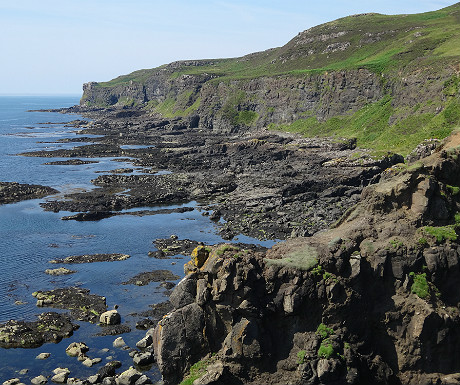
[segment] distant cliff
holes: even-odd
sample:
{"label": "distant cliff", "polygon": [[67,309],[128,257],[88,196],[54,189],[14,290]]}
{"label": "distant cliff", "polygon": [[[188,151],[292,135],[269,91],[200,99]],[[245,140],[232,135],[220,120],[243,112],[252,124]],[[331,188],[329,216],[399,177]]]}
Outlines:
{"label": "distant cliff", "polygon": [[[334,134],[357,137],[359,145],[374,147],[379,150],[382,143],[394,151],[408,151],[426,137],[445,137],[460,121],[460,3],[440,10],[422,14],[389,16],[377,14],[354,15],[318,26],[300,33],[285,46],[232,59],[179,61],[154,69],[137,71],[103,83],[86,83],[81,101],[82,106],[107,106],[143,108],[168,118],[182,116],[199,116],[199,128],[227,131],[265,127],[298,131],[308,135]],[[392,142],[393,138],[402,134],[406,135],[405,143]]]}

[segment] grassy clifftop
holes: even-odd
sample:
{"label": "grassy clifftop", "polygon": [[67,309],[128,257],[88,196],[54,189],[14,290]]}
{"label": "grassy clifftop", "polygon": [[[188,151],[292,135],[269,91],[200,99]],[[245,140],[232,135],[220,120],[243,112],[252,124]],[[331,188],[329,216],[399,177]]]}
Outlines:
{"label": "grassy clifftop", "polygon": [[317,26],[300,33],[284,46],[231,59],[179,61],[153,69],[137,71],[103,83],[92,83],[85,88],[82,105],[142,105],[152,111],[168,117],[195,114],[201,115],[201,127],[228,130],[261,126],[300,132],[306,135],[337,135],[357,137],[359,145],[376,149],[406,153],[426,137],[444,137],[460,124],[460,2],[442,10],[412,15],[394,15],[366,14],[350,16]]}
{"label": "grassy clifftop", "polygon": [[153,69],[140,70],[103,83],[97,83],[101,87],[107,87],[134,82],[142,83],[162,69],[168,69],[172,78],[185,74],[193,75],[207,73],[234,79],[285,74],[301,74],[311,72],[364,68],[380,73],[411,65],[420,65],[420,60],[429,64],[443,58],[460,58],[460,2],[452,6],[437,11],[411,15],[393,15],[371,14],[353,15],[314,27],[299,34],[282,47],[247,55],[239,58],[177,62]]}

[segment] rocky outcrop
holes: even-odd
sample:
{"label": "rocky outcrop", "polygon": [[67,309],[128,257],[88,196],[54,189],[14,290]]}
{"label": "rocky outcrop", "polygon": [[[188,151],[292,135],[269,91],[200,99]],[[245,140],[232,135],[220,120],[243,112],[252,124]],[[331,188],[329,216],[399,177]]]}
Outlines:
{"label": "rocky outcrop", "polygon": [[[206,378],[214,378],[212,383],[285,384],[421,384],[454,384],[459,382],[460,360],[455,352],[460,340],[459,292],[455,288],[460,278],[460,246],[457,240],[460,205],[459,194],[460,176],[460,135],[456,135],[443,144],[434,154],[408,167],[399,165],[388,169],[380,182],[364,189],[360,203],[346,214],[334,229],[319,233],[312,237],[292,239],[275,246],[266,253],[223,244],[212,248],[200,246],[194,253],[195,257],[185,266],[186,276],[176,287],[170,299],[175,309],[160,321],[155,329],[154,342],[156,359],[166,384],[177,384],[193,365],[189,375],[197,383],[208,383]],[[206,368],[196,378],[196,367]]]}
{"label": "rocky outcrop", "polygon": [[24,200],[41,198],[50,195],[60,192],[50,187],[38,185],[20,184],[16,182],[0,182],[0,204],[5,204],[18,202]]}

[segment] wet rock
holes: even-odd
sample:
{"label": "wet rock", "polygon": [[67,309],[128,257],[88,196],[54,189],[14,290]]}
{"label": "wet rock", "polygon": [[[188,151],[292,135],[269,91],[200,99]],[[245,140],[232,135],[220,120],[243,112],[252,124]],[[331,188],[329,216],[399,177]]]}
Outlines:
{"label": "wet rock", "polygon": [[46,269],[45,272],[47,274],[56,276],[67,275],[71,274],[76,273],[76,271],[61,267],[62,268],[52,269]]}
{"label": "wet rock", "polygon": [[[80,213],[68,216],[65,216],[61,217],[61,220],[66,220],[87,221],[97,221],[114,216],[116,214],[110,211],[98,211],[96,212]],[[84,263],[82,262],[61,262],[64,263]],[[53,264],[54,262],[49,261]],[[117,260],[119,259],[115,259],[113,260]],[[91,262],[95,262],[97,261],[93,261]]]}
{"label": "wet rock", "polygon": [[21,382],[19,378],[14,378],[3,382],[3,385],[16,385],[20,383]]}
{"label": "wet rock", "polygon": [[51,356],[51,354],[49,353],[43,352],[45,353],[41,353],[36,356],[36,359],[41,360],[45,360]]}
{"label": "wet rock", "polygon": [[140,366],[146,366],[151,364],[155,361],[154,356],[155,355],[151,352],[143,352],[145,353],[138,354],[133,357],[133,361],[135,365]]}
{"label": "wet rock", "polygon": [[[176,236],[168,238],[157,239],[153,242],[157,248],[160,253],[161,251],[162,258],[174,256],[179,254],[188,255],[201,243],[189,239],[179,240]],[[154,257],[159,258],[158,255]]]}
{"label": "wet rock", "polygon": [[96,364],[100,363],[102,360],[101,358],[97,358],[89,359],[91,358],[86,358],[82,363],[83,365],[87,367],[91,367]]}
{"label": "wet rock", "polygon": [[111,254],[95,254],[74,256],[70,256],[63,259],[59,259],[48,261],[51,263],[75,264],[86,263],[103,262],[118,261],[122,261],[131,257],[126,254],[113,253]]}
{"label": "wet rock", "polygon": [[74,342],[69,345],[66,349],[66,353],[67,355],[72,357],[76,357],[89,351],[89,347],[84,343],[82,342]]}
{"label": "wet rock", "polygon": [[42,375],[35,377],[31,379],[31,383],[34,385],[43,385],[47,383],[48,381],[46,377]]}
{"label": "wet rock", "polygon": [[91,295],[89,290],[75,287],[71,287],[69,288],[57,289],[49,291],[37,291],[32,294],[37,300],[37,306],[44,306],[65,309],[69,309],[72,317],[78,320],[93,322],[97,322],[99,319],[99,315],[107,310],[105,299],[105,297],[92,294]]}
{"label": "wet rock", "polygon": [[152,337],[150,334],[146,335],[146,336],[136,343],[136,346],[141,349],[144,349],[151,345],[152,345],[153,341]]}
{"label": "wet rock", "polygon": [[121,317],[117,310],[112,310],[105,312],[100,315],[100,322],[101,324],[110,325],[116,325],[121,323]]}
{"label": "wet rock", "polygon": [[150,272],[145,272],[138,274],[127,281],[122,283],[123,285],[132,284],[139,286],[147,285],[151,282],[159,282],[169,280],[176,280],[180,278],[180,277],[167,270],[157,270]]}
{"label": "wet rock", "polygon": [[70,337],[79,326],[72,323],[70,319],[67,315],[57,313],[50,312],[40,314],[37,321],[30,322],[10,320],[6,323],[0,325],[0,347],[5,348],[36,348],[47,342],[52,342],[56,343],[60,341],[64,338]]}
{"label": "wet rock", "polygon": [[126,346],[126,344],[122,337],[119,337],[115,339],[113,343],[113,346],[117,348],[121,348],[125,346]]}
{"label": "wet rock", "polygon": [[68,378],[69,378],[70,370],[66,368],[58,368],[54,370],[53,371],[53,372],[55,375],[51,377],[51,381],[61,384],[66,383]]}
{"label": "wet rock", "polygon": [[150,378],[149,378],[144,374],[136,380],[135,385],[141,385],[152,384],[152,382]]}
{"label": "wet rock", "polygon": [[41,198],[53,194],[57,194],[59,191],[49,187],[45,186],[24,184],[20,184],[16,182],[0,182],[0,204],[7,204],[17,202],[24,200]]}
{"label": "wet rock", "polygon": [[46,165],[81,165],[90,164],[99,163],[98,161],[94,161],[77,159],[68,159],[70,160],[57,161],[47,162],[43,164]]}
{"label": "wet rock", "polygon": [[128,325],[124,324],[110,325],[99,324],[103,326],[99,332],[94,335],[99,336],[118,335],[121,334],[128,333],[132,330],[131,329]]}

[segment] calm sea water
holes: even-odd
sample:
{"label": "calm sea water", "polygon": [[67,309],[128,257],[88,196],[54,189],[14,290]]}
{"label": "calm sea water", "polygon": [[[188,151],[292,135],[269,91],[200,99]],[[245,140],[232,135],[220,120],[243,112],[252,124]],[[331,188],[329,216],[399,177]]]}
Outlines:
{"label": "calm sea water", "polygon": [[[130,325],[134,332],[122,335],[128,345],[133,346],[146,333],[134,329],[136,319],[131,313],[149,310],[148,305],[161,302],[167,299],[158,283],[151,283],[145,287],[120,284],[140,272],[158,269],[167,269],[183,277],[183,265],[188,258],[180,255],[171,260],[159,260],[148,257],[148,251],[155,250],[152,240],[176,234],[182,239],[187,238],[211,244],[222,242],[213,223],[198,210],[180,214],[151,215],[142,217],[132,216],[118,216],[95,222],[63,221],[59,218],[69,213],[53,213],[43,211],[38,204],[43,200],[31,200],[14,204],[0,205],[0,323],[10,319],[23,320],[34,320],[39,313],[56,309],[36,308],[31,292],[71,286],[77,286],[90,289],[92,293],[105,296],[109,308],[117,303],[124,322]],[[11,181],[51,186],[64,193],[78,189],[89,189],[94,187],[89,182],[103,171],[132,166],[129,162],[115,162],[113,158],[98,158],[99,163],[75,166],[61,165],[45,165],[43,163],[63,158],[41,158],[17,156],[22,152],[44,149],[68,148],[83,144],[51,143],[57,139],[76,137],[75,128],[65,127],[65,123],[82,117],[44,112],[26,112],[32,109],[59,108],[78,104],[79,97],[0,97],[0,181]],[[16,376],[26,383],[39,374],[50,375],[52,370],[59,366],[69,367],[72,377],[82,377],[94,374],[98,367],[87,369],[74,358],[65,356],[65,348],[73,341],[84,341],[90,346],[89,357],[103,357],[102,366],[107,357],[124,361],[123,369],[127,369],[132,362],[125,351],[111,348],[114,337],[94,337],[100,327],[86,323],[80,323],[81,327],[72,338],[64,339],[60,344],[48,344],[36,349],[0,349],[0,382]],[[132,257],[125,261],[75,265],[69,266],[78,273],[61,277],[53,277],[43,273],[46,269],[60,266],[49,264],[49,260],[75,255],[95,253],[126,253]],[[240,235],[235,241],[260,243],[269,247],[273,242],[261,242]],[[33,359],[41,352],[50,352],[52,357],[44,362]],[[159,379],[159,371],[154,367],[146,373],[155,379]],[[21,369],[29,369],[27,374],[17,374]],[[106,347],[111,349],[107,354],[99,351]],[[195,201],[185,205],[195,207]]]}

